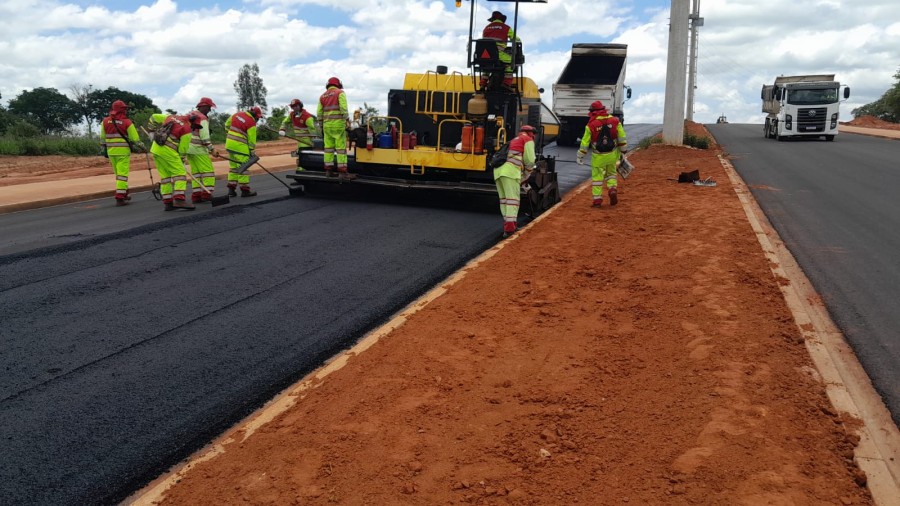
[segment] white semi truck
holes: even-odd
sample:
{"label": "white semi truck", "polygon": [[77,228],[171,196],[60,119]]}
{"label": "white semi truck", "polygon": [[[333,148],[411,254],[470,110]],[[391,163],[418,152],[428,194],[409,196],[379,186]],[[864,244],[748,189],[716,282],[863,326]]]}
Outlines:
{"label": "white semi truck", "polygon": [[839,106],[842,87],[844,100],[850,97],[850,88],[834,80],[834,74],[822,75],[778,76],[773,85],[763,85],[761,93],[762,105],[762,112],[767,113],[764,128],[764,136],[781,141],[791,137],[823,137],[828,141],[833,141],[838,132]]}
{"label": "white semi truck", "polygon": [[624,85],[627,53],[627,44],[577,43],[572,45],[571,58],[563,69],[556,83],[552,85],[553,97],[553,113],[560,119],[559,134],[556,142],[560,145],[573,145],[580,141],[587,123],[590,103],[601,100],[610,114],[616,116],[624,123],[623,103],[631,97],[631,89]]}

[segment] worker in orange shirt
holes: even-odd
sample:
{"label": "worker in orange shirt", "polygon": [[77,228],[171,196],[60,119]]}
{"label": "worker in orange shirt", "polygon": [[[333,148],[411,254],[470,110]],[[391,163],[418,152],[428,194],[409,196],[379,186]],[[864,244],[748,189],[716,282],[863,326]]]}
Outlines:
{"label": "worker in orange shirt", "polygon": [[228,195],[232,197],[238,196],[236,191],[239,184],[241,189],[241,197],[252,197],[258,194],[251,190],[249,183],[250,177],[246,170],[241,171],[239,167],[255,153],[257,138],[257,123],[263,116],[260,106],[253,106],[246,112],[240,111],[232,115],[225,123],[225,128],[227,133],[225,147],[228,154],[230,169],[228,176]]}
{"label": "worker in orange shirt", "polygon": [[161,114],[153,114],[150,119],[150,126],[157,132],[167,132],[165,140],[154,138],[150,151],[153,155],[155,163],[161,179],[160,184],[160,190],[165,211],[180,210],[194,210],[195,206],[186,200],[187,176],[183,160],[190,148],[193,131],[202,129],[200,117],[196,115],[185,115],[181,116]]}
{"label": "worker in orange shirt", "polygon": [[326,92],[321,95],[317,110],[317,120],[324,142],[324,163],[326,176],[331,176],[331,169],[336,153],[338,177],[343,180],[350,180],[355,179],[355,175],[349,173],[347,165],[347,150],[348,142],[346,130],[349,117],[346,94],[344,93],[341,81],[336,77],[331,77],[326,84]]}
{"label": "worker in orange shirt", "polygon": [[607,186],[611,206],[617,205],[618,201],[616,165],[620,157],[627,152],[627,146],[626,133],[618,118],[609,114],[602,102],[598,100],[591,104],[589,112],[589,118],[576,159],[577,163],[583,165],[587,149],[590,145],[592,152],[591,161],[592,173],[592,207],[601,207],[603,200],[603,186]]}
{"label": "worker in orange shirt", "polygon": [[109,159],[116,177],[116,185],[115,200],[116,206],[126,206],[130,200],[128,181],[130,169],[130,158],[132,151],[146,153],[146,147],[141,143],[136,129],[132,121],[127,118],[127,104],[123,101],[117,100],[112,103],[109,115],[102,120],[100,130],[100,140],[105,156]]}

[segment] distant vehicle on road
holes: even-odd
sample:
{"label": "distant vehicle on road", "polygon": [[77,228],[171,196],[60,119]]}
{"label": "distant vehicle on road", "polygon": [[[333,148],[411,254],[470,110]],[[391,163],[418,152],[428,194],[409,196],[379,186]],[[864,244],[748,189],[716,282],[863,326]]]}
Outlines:
{"label": "distant vehicle on road", "polygon": [[728,123],[726,116],[723,114],[718,117],[716,123],[719,124],[723,124]]}
{"label": "distant vehicle on road", "polygon": [[834,80],[834,74],[819,75],[778,76],[773,85],[763,85],[761,93],[762,105],[762,112],[767,113],[763,136],[781,141],[790,137],[815,137],[824,136],[826,141],[833,141],[838,132],[839,106],[840,100],[839,91],[843,86],[843,99],[850,97],[850,88]]}

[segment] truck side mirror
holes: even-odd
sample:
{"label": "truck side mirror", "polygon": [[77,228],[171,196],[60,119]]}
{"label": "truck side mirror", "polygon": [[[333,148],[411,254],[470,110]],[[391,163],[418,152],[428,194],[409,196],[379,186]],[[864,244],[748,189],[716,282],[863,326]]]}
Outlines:
{"label": "truck side mirror", "polygon": [[847,99],[850,97],[850,88],[845,86],[843,96],[846,100]]}
{"label": "truck side mirror", "polygon": [[626,93],[626,99],[630,99],[632,96],[632,91],[630,87],[628,87]]}

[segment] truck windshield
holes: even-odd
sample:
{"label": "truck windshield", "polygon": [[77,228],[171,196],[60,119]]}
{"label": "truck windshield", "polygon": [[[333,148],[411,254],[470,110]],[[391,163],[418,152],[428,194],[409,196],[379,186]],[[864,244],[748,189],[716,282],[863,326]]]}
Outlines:
{"label": "truck windshield", "polygon": [[788,103],[795,105],[811,105],[830,104],[838,101],[838,96],[837,89],[832,88],[826,89],[795,89],[789,90]]}

